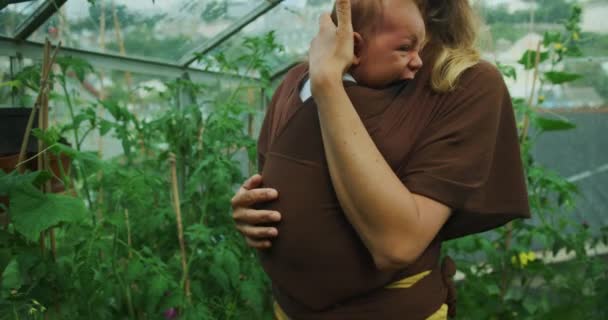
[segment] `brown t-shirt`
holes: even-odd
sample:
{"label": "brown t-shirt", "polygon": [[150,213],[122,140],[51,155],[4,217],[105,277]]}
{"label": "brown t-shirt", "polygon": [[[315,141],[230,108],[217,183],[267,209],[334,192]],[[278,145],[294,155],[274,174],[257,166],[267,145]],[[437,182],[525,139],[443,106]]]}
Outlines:
{"label": "brown t-shirt", "polygon": [[[453,214],[432,243],[415,263],[397,272],[382,272],[376,269],[371,256],[342,211],[332,185],[325,157],[315,102],[312,98],[302,101],[299,96],[300,87],[307,74],[307,64],[300,64],[289,71],[270,103],[258,143],[259,164],[265,186],[276,188],[280,194],[278,199],[258,207],[280,211],[283,219],[278,225],[279,235],[271,249],[260,252],[262,265],[272,280],[275,297],[286,313],[295,319],[362,319],[377,318],[390,319],[401,311],[428,316],[446,300],[446,290],[437,272],[412,290],[395,290],[389,293],[383,287],[394,280],[426,270],[437,270],[442,241],[495,228],[515,218],[529,217],[528,201],[511,101],[501,75],[494,66],[486,62],[481,62],[463,73],[454,91],[442,94],[433,92],[429,86],[430,68],[421,70],[415,80],[402,82],[381,90],[368,88],[345,82],[346,91],[372,139],[392,169],[410,191],[437,200],[453,209]],[[378,310],[388,310],[382,317]]]}

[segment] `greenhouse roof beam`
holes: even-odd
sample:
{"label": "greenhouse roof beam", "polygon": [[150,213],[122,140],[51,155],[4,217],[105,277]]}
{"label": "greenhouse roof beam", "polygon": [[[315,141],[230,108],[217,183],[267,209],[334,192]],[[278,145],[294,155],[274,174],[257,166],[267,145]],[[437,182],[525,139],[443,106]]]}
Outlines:
{"label": "greenhouse roof beam", "polygon": [[29,16],[18,26],[13,37],[18,40],[25,40],[55,13],[67,0],[48,0],[43,3]]}
{"label": "greenhouse roof beam", "polygon": [[35,1],[33,0],[0,0],[0,10],[4,9],[6,7],[10,4],[16,4],[26,2]]}
{"label": "greenhouse roof beam", "polygon": [[[179,65],[145,59],[102,53],[94,52],[71,48],[62,47],[57,55],[62,56],[71,56],[83,59],[96,68],[115,70],[127,71],[135,73],[161,77],[176,78],[183,76],[184,73],[188,73],[192,80],[202,82],[220,80],[233,81],[237,81],[243,77],[210,72],[192,68],[185,68]],[[18,41],[14,39],[0,36],[0,56],[14,56],[19,54],[26,58],[36,60],[40,60],[43,52],[44,45],[40,43],[28,41]]]}
{"label": "greenhouse roof beam", "polygon": [[266,0],[266,1],[244,17],[240,18],[238,22],[221,32],[216,36],[198,47],[190,51],[183,56],[179,64],[186,67],[197,60],[197,56],[204,55],[215,48],[229,38],[254,21],[259,17],[267,12],[283,1],[284,0]]}

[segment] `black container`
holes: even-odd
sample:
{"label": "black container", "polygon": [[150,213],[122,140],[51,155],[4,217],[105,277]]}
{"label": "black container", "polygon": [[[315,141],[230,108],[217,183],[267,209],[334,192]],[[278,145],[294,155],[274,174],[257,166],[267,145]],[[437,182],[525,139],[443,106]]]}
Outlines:
{"label": "black container", "polygon": [[[19,153],[29,117],[32,109],[30,108],[0,108],[0,156],[6,155],[17,154]],[[30,136],[27,148],[27,154],[36,153],[38,150],[37,139],[31,135]],[[32,128],[38,128],[38,112],[35,116]]]}

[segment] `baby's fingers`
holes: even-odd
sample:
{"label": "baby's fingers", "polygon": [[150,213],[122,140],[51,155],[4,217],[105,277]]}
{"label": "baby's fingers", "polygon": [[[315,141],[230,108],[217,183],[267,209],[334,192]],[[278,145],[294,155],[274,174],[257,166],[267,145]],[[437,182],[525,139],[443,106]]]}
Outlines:
{"label": "baby's fingers", "polygon": [[336,8],[337,24],[338,34],[341,35],[350,37],[352,32],[351,6],[350,0],[336,0]]}

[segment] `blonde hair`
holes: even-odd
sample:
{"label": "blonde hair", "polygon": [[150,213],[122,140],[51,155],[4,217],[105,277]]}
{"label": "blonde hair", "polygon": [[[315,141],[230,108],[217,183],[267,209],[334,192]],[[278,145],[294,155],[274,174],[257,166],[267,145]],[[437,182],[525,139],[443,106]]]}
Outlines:
{"label": "blonde hair", "polygon": [[454,89],[461,74],[467,69],[478,63],[480,59],[479,51],[475,48],[479,26],[479,19],[470,5],[468,0],[415,0],[423,16],[425,22],[428,42],[424,50],[431,53],[426,56],[432,66],[431,85],[434,90],[440,92],[446,92]]}
{"label": "blonde hair", "polygon": [[[432,89],[438,92],[448,92],[455,88],[459,77],[465,70],[479,62],[480,58],[479,51],[475,48],[479,26],[479,19],[470,5],[468,0],[414,0],[424,18],[427,35],[427,42],[423,54],[423,62],[428,65],[432,65],[431,82]],[[383,7],[383,0],[351,0],[351,6],[353,30],[360,33],[372,31],[377,21],[382,17]],[[333,22],[337,23],[335,4],[331,15]]]}

